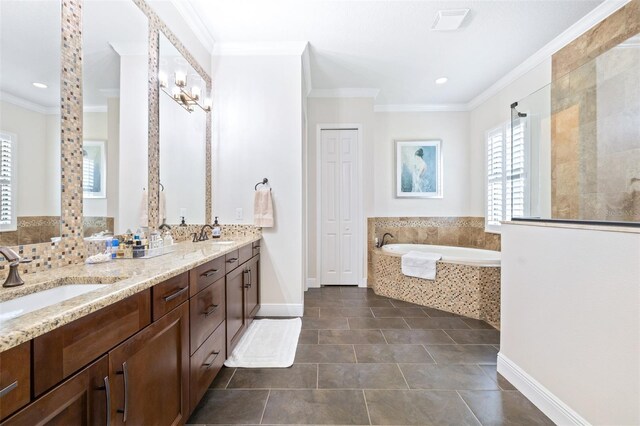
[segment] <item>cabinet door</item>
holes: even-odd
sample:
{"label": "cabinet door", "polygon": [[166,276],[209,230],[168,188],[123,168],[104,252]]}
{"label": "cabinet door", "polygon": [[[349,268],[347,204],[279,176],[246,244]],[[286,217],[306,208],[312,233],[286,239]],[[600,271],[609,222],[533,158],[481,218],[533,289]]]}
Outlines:
{"label": "cabinet door", "polygon": [[112,408],[111,412],[112,424],[141,425],[168,425],[183,424],[188,414],[189,340],[189,314],[188,303],[184,303],[109,352],[109,376],[111,380]]}
{"label": "cabinet door", "polygon": [[31,380],[31,342],[26,342],[0,353],[0,420],[5,418],[22,407],[29,403],[31,392],[30,384]]}
{"label": "cabinet door", "polygon": [[246,277],[245,292],[245,313],[247,317],[246,321],[248,326],[257,313],[259,306],[259,256],[255,256],[247,263],[246,268],[248,272],[248,277]]}
{"label": "cabinet door", "polygon": [[106,425],[109,421],[108,417],[110,398],[107,392],[109,387],[108,364],[107,356],[104,356],[97,361],[51,390],[35,401],[5,421],[1,426],[34,425],[60,426],[71,425]]}
{"label": "cabinet door", "polygon": [[245,268],[240,267],[234,270],[227,275],[226,280],[226,305],[227,313],[226,317],[227,335],[227,357],[229,356],[241,336],[245,326],[244,303],[244,292],[245,274]]}

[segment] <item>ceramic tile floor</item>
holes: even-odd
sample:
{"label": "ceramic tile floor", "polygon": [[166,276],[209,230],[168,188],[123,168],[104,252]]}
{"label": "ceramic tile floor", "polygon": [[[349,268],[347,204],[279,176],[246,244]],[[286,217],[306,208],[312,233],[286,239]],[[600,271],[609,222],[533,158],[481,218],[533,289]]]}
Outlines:
{"label": "ceramic tile floor", "polygon": [[189,424],[316,424],[339,425],[531,425],[554,424],[496,371],[496,360],[499,344],[499,332],[484,322],[375,295],[372,290],[350,287],[329,287],[320,289],[310,289],[306,294],[302,331],[294,365],[286,369],[223,369],[189,420]]}

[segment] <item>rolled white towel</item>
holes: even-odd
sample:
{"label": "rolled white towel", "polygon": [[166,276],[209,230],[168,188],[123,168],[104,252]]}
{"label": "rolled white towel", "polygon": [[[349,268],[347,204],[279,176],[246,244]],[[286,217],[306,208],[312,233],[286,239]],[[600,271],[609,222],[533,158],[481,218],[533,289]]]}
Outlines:
{"label": "rolled white towel", "polygon": [[402,272],[404,275],[426,279],[434,280],[436,277],[436,273],[437,261],[443,257],[440,254],[434,253],[414,251],[410,251],[402,256],[401,263]]}

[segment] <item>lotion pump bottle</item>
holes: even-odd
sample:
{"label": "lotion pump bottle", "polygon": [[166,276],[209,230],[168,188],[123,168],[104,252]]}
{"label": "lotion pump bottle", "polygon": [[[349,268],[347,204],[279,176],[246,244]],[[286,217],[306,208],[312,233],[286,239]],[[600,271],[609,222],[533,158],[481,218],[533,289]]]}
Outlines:
{"label": "lotion pump bottle", "polygon": [[218,217],[216,215],[214,222],[212,230],[212,237],[215,238],[220,238],[221,236],[221,227],[218,221]]}

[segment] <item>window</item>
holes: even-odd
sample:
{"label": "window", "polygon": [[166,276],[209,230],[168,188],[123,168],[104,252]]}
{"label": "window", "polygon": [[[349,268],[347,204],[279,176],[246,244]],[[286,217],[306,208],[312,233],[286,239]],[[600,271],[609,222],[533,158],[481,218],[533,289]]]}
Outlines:
{"label": "window", "polygon": [[17,175],[16,166],[16,136],[4,132],[0,132],[0,153],[1,151],[0,163],[0,231],[14,231],[17,229],[16,216],[16,179]]}
{"label": "window", "polygon": [[529,215],[528,186],[527,176],[529,156],[528,149],[527,123],[526,119],[521,118],[514,122],[513,133],[513,143],[511,143],[512,131],[510,122],[487,132],[487,190],[486,227],[488,231],[499,231],[500,221],[509,220],[513,217],[523,217]]}

